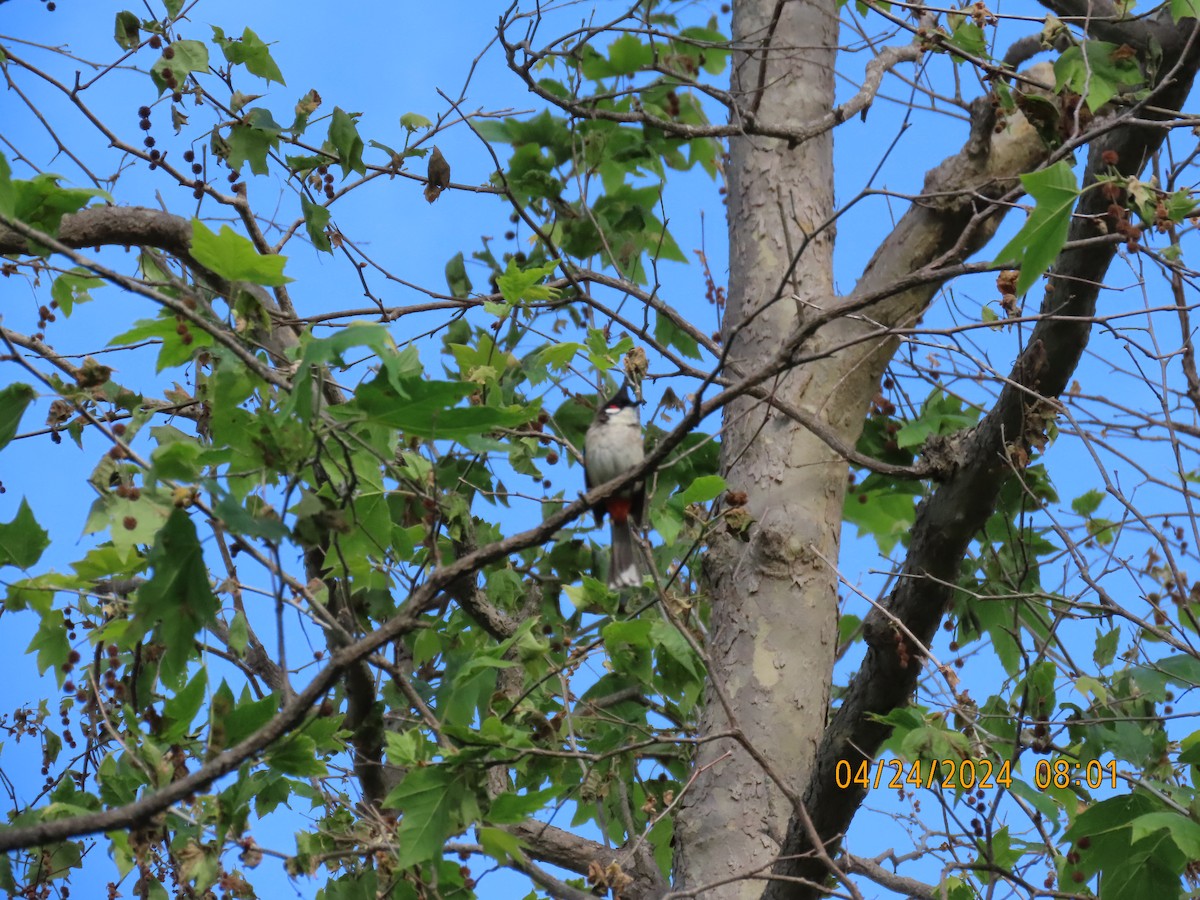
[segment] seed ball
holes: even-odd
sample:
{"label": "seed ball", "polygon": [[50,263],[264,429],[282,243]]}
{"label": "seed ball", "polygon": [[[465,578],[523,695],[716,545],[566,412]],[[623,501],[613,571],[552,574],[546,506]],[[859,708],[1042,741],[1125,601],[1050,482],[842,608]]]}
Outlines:
{"label": "seed ball", "polygon": [[190,163],[194,161],[195,157],[194,151],[189,149],[183,153],[183,157],[185,161]]}

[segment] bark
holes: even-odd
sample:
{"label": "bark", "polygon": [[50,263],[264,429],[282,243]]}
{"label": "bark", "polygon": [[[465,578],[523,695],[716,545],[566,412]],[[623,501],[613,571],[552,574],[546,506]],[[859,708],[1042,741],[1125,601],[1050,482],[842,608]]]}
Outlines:
{"label": "bark", "polygon": [[[825,718],[836,637],[836,579],[826,560],[836,561],[846,468],[844,461],[816,436],[760,401],[744,397],[725,408],[722,468],[731,490],[744,492],[755,523],[746,542],[730,534],[714,540],[706,564],[713,595],[709,678],[720,685],[734,712],[733,722],[710,685],[701,729],[703,735],[736,729],[797,792],[806,782]],[[817,233],[833,208],[831,133],[827,131],[793,148],[775,139],[732,137],[728,164],[730,256],[729,298],[723,334],[732,371],[752,370],[794,334],[803,318],[832,304],[832,228]],[[685,797],[676,824],[676,868],[679,888],[694,889],[771,866],[793,810],[781,790],[735,741],[705,743],[697,755],[698,776]],[[774,0],[737,3],[733,24],[734,44],[746,49],[734,58],[733,94],[761,120],[817,121],[832,108],[837,12],[834,2],[778,3]],[[862,420],[849,398],[862,389],[835,364],[790,371],[767,385],[777,397],[815,416],[853,444]],[[706,889],[705,898],[757,896],[762,886],[744,880]],[[808,236],[802,259],[803,278],[783,279]]]}
{"label": "bark", "polygon": [[[189,219],[165,212],[146,208],[94,206],[63,217],[57,236],[63,244],[76,249],[101,245],[152,246],[184,259],[190,259],[191,223]],[[0,255],[23,254],[29,251],[24,237],[15,231],[0,225]]]}

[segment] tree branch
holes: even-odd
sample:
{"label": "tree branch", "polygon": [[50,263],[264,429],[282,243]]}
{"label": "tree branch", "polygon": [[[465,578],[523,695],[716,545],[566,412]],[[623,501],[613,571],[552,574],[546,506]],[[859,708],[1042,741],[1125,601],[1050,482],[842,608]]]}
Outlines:
{"label": "tree branch", "polygon": [[528,846],[531,857],[586,876],[592,863],[604,868],[614,864],[634,880],[620,895],[631,899],[657,897],[667,890],[668,886],[660,871],[647,854],[634,854],[631,860],[623,848],[610,848],[548,824],[531,820],[505,827],[506,831],[521,839]]}

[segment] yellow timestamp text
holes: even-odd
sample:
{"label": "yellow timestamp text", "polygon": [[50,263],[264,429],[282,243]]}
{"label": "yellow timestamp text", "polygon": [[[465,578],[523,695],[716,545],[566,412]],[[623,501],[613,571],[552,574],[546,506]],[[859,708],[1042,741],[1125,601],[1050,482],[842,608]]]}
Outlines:
{"label": "yellow timestamp text", "polygon": [[874,778],[870,760],[860,760],[855,763],[841,758],[835,765],[835,783],[839,789],[848,789],[854,786],[865,790],[883,787],[890,789],[939,787],[951,789],[982,790],[1012,787],[1011,762],[1007,760],[996,763],[989,759],[947,759],[926,761],[916,760],[909,762],[896,759],[874,761]]}
{"label": "yellow timestamp text", "polygon": [[1051,760],[1043,758],[1037,761],[1034,771],[1034,785],[1040,790],[1046,790],[1052,787],[1063,789],[1073,786],[1080,788],[1085,787],[1094,790],[1106,786],[1116,789],[1118,782],[1117,769],[1115,759],[1102,764],[1098,759],[1084,762],[1062,758]]}
{"label": "yellow timestamp text", "polygon": [[[859,788],[867,790],[883,787],[890,789],[939,787],[947,789],[982,790],[1001,788],[1010,789],[1012,784],[1011,762],[1007,760],[997,762],[984,758],[977,760],[968,759],[916,760],[908,762],[897,759],[852,761],[841,759],[835,764],[835,783],[839,789]],[[1099,789],[1106,786],[1116,789],[1118,780],[1116,761],[1102,762],[1096,759],[1085,762],[1063,758],[1053,759],[1041,758],[1035,763],[1033,783],[1038,790],[1077,788]]]}

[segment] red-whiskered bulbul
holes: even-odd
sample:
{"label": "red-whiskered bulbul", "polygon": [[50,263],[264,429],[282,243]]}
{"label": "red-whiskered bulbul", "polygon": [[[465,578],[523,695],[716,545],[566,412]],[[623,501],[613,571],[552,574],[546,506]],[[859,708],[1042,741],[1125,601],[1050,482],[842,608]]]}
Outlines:
{"label": "red-whiskered bulbul", "polygon": [[[644,459],[643,437],[637,407],[625,384],[601,406],[587,432],[585,443],[585,482],[589,490],[626,472]],[[592,511],[598,526],[607,512],[610,520],[612,553],[608,584],[611,589],[640,585],[644,571],[635,548],[631,524],[640,525],[644,509],[645,493],[643,483],[639,481],[593,506]]]}

